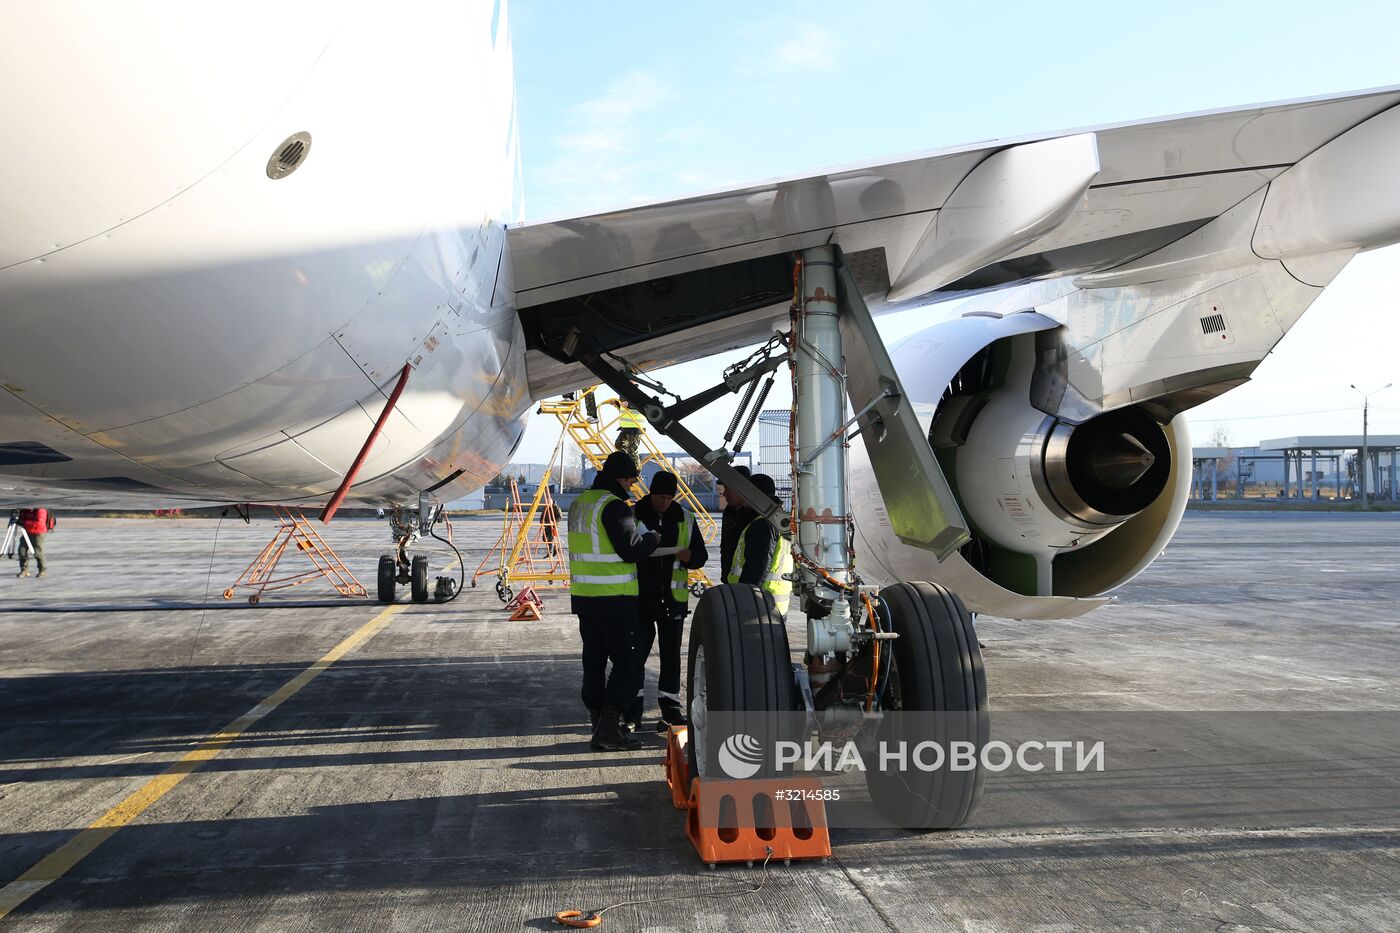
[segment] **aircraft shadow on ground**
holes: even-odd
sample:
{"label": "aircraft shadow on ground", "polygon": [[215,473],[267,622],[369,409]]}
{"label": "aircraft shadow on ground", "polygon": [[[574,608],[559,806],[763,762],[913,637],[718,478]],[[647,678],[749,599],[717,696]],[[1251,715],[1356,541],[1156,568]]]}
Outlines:
{"label": "aircraft shadow on ground", "polygon": [[[298,815],[129,825],[82,863],[72,877],[33,898],[24,911],[93,911],[196,902],[235,904],[271,897],[289,899],[326,892],[368,890],[474,889],[495,899],[503,889],[538,895],[533,883],[557,885],[560,909],[581,890],[595,890],[625,876],[628,890],[659,887],[678,892],[674,882],[704,874],[663,789],[642,782],[506,791],[317,807]],[[1363,831],[1351,835],[1239,834],[1018,838],[1008,842],[948,833],[836,830],[832,840],[847,867],[869,866],[919,889],[922,878],[946,884],[955,877],[976,876],[979,884],[1024,883],[1026,871],[1068,872],[1128,865],[1140,873],[1153,863],[1168,865],[1207,857],[1221,873],[1236,871],[1228,865],[1272,857],[1351,856],[1391,859],[1400,851],[1400,831]],[[72,836],[68,833],[0,834],[1,869],[10,877]],[[798,876],[828,870],[812,864],[781,870],[788,885]]]}
{"label": "aircraft shadow on ground", "polygon": [[[572,653],[472,657],[354,659],[340,661],[230,743],[223,755],[204,765],[207,771],[306,768],[340,765],[483,760],[568,754],[587,747],[586,717],[577,696],[578,660]],[[170,762],[253,707],[305,669],[305,663],[240,664],[53,673],[9,678],[0,683],[0,783],[160,774]],[[557,742],[541,745],[497,743],[465,748],[461,741],[523,737],[558,736]],[[414,742],[415,749],[365,749],[365,745]],[[324,746],[340,746],[323,754],[306,752]]]}
{"label": "aircraft shadow on ground", "polygon": [[[190,899],[227,899],[340,889],[511,884],[574,875],[603,877],[625,865],[628,873],[665,874],[700,867],[662,784],[630,782],[524,789],[311,807],[306,812],[284,816],[141,823],[126,826],[84,861],[73,875],[82,878],[82,910]],[[73,836],[72,832],[0,833],[0,870],[7,881]],[[31,902],[41,912],[46,897]]]}

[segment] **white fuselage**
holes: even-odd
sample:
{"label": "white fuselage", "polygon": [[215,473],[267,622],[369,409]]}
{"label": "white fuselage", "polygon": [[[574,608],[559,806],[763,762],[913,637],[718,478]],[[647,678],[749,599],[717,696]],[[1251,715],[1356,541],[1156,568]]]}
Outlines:
{"label": "white fuselage", "polygon": [[[378,504],[405,500],[456,473],[455,489],[481,484],[507,459],[523,428],[526,397],[520,332],[504,250],[505,228],[521,208],[509,32],[502,3],[480,2],[395,6],[335,3],[268,6],[264,16],[181,3],[21,6],[9,14],[7,56],[0,63],[0,114],[11,132],[0,145],[0,462],[9,499],[29,483],[55,493],[106,499],[111,492],[212,501],[291,501],[321,498],[336,488],[380,413],[406,358],[414,364],[403,395],[359,476],[354,498]],[[272,179],[268,161],[298,132],[310,135],[309,150],[289,175]]]}

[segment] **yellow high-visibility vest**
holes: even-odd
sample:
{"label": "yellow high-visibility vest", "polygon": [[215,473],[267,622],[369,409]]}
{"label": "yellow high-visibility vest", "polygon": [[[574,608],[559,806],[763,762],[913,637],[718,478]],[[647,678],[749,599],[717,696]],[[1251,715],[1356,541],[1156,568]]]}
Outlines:
{"label": "yellow high-visibility vest", "polygon": [[[794,563],[786,541],[780,536],[776,545],[762,584],[763,589],[773,595],[776,609],[779,614],[786,614],[790,601],[792,582],[783,576],[792,572]],[[753,521],[742,530],[734,555],[730,572],[725,581],[731,584],[740,582],[740,575],[745,562],[747,531],[753,526]],[[767,521],[761,517],[754,521]]]}
{"label": "yellow high-visibility vest", "polygon": [[580,494],[568,511],[568,543],[570,567],[570,583],[573,595],[583,597],[639,595],[637,563],[625,561],[616,551],[602,523],[603,511],[610,502],[623,500],[607,490],[591,489]]}
{"label": "yellow high-visibility vest", "polygon": [[[689,583],[689,572],[677,557],[673,564],[671,596],[674,601],[682,605],[687,605],[690,594]],[[678,505],[672,505],[681,511],[681,523],[678,530],[677,547],[688,550],[691,538],[691,516],[684,508]]]}

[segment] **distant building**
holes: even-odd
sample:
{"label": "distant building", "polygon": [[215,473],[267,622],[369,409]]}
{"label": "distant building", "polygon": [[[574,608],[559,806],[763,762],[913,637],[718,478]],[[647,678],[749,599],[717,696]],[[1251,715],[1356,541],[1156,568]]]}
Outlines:
{"label": "distant building", "polygon": [[[693,468],[694,461],[689,454],[677,451],[661,454],[668,460],[668,466],[664,467],[654,462],[645,463],[642,467],[642,481],[649,486],[651,478],[657,472],[664,470],[677,473],[687,484],[696,498],[704,508],[715,512],[720,507],[715,477],[707,471],[697,472],[684,470],[687,463]],[[586,488],[591,485],[596,475],[596,471],[589,465],[583,472],[583,484]],[[734,457],[734,463],[752,466],[752,453],[740,453]]]}
{"label": "distant building", "polygon": [[761,411],[758,421],[759,470],[774,479],[777,491],[786,508],[790,509],[792,504],[792,494],[790,444],[790,409]]}
{"label": "distant building", "polygon": [[479,510],[485,508],[485,489],[478,489],[458,499],[445,503],[449,512],[471,510]]}
{"label": "distant building", "polygon": [[[543,463],[532,463],[518,464],[512,463],[502,469],[501,474],[506,477],[516,477],[519,482],[528,483],[537,486],[542,482],[546,471],[550,469],[551,464]],[[558,464],[553,467],[556,475],[552,478],[557,482]]]}
{"label": "distant building", "polygon": [[1351,499],[1359,497],[1361,484],[1358,468],[1364,441],[1371,462],[1366,487],[1370,499],[1398,500],[1400,493],[1396,470],[1400,465],[1400,435],[1334,435],[1330,436],[1298,436],[1265,440],[1253,447],[1193,447],[1191,499],[1201,500],[1263,498],[1316,501],[1326,499]]}

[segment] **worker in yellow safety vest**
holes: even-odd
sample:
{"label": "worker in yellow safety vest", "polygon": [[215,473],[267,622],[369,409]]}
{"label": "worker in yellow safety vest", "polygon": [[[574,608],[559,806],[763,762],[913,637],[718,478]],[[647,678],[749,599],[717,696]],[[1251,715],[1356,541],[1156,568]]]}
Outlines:
{"label": "worker in yellow safety vest", "polygon": [[575,499],[568,511],[568,541],[572,611],[578,616],[582,648],[583,678],[581,696],[592,723],[592,747],[603,750],[640,748],[640,741],[622,731],[621,717],[641,686],[636,680],[639,670],[635,660],[639,621],[638,561],[647,557],[657,546],[660,536],[654,532],[640,533],[627,499],[627,489],[639,474],[634,460],[625,453],[615,451],[609,455],[591,487]]}
{"label": "worker in yellow safety vest", "polygon": [[619,414],[618,424],[619,430],[614,446],[619,450],[627,454],[636,460],[641,441],[642,432],[646,424],[646,419],[642,413],[634,409],[624,400],[618,398]]}
{"label": "worker in yellow safety vest", "polygon": [[[752,517],[740,533],[730,568],[725,578],[727,584],[749,584],[760,587],[772,596],[778,615],[785,615],[789,605],[793,582],[784,577],[792,572],[794,566],[788,542],[770,522],[751,509]],[[775,502],[779,502],[774,481],[770,476],[760,473],[749,477],[751,483]]]}
{"label": "worker in yellow safety vest", "polygon": [[644,706],[642,690],[645,680],[645,666],[653,644],[659,640],[657,694],[660,715],[659,730],[668,725],[686,725],[686,720],[680,696],[680,653],[690,594],[689,571],[703,567],[708,559],[705,543],[693,515],[675,500],[679,483],[674,473],[660,471],[653,475],[649,484],[649,494],[635,505],[633,511],[639,526],[661,532],[659,549],[677,549],[673,555],[654,556],[638,562],[640,593],[640,623],[636,659],[639,674],[635,679],[639,689],[626,714],[627,721],[635,728],[640,726]]}

